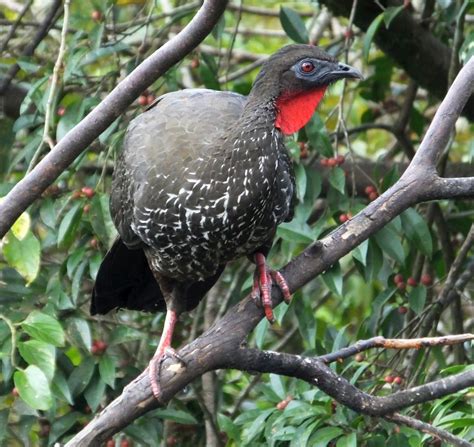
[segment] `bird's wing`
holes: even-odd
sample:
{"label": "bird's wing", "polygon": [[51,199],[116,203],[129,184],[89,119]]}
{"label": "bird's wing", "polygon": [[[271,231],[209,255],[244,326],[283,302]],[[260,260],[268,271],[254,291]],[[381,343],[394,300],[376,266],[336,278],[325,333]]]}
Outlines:
{"label": "bird's wing", "polygon": [[126,133],[123,150],[116,167],[112,188],[111,201],[111,212],[119,233],[126,244],[132,246],[139,244],[140,240],[132,229],[132,223],[154,218],[153,214],[157,212],[169,198],[178,193],[183,188],[192,188],[192,165],[201,158],[207,163],[213,163],[212,153],[224,137],[225,131],[240,117],[246,100],[244,96],[229,92],[220,92],[202,89],[192,89],[169,93],[159,98],[153,107],[133,120]]}

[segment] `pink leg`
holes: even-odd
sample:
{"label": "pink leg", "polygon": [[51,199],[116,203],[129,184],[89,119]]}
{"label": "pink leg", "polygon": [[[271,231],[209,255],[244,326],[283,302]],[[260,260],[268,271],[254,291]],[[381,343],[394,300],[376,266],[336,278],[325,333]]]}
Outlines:
{"label": "pink leg", "polygon": [[258,296],[260,296],[261,303],[264,309],[265,315],[270,323],[274,322],[271,297],[271,286],[274,281],[279,286],[282,291],[284,299],[288,304],[291,299],[291,294],[288,286],[283,276],[279,272],[268,269],[264,255],[260,253],[256,253],[255,256],[256,270],[254,278],[254,282],[251,295],[254,299]]}
{"label": "pink leg", "polygon": [[148,372],[151,384],[152,391],[155,398],[159,399],[160,395],[160,387],[158,381],[159,367],[164,358],[166,353],[170,348],[173,332],[178,319],[178,314],[173,310],[167,310],[163,331],[160,340],[159,344],[155,353],[149,364],[149,368]]}

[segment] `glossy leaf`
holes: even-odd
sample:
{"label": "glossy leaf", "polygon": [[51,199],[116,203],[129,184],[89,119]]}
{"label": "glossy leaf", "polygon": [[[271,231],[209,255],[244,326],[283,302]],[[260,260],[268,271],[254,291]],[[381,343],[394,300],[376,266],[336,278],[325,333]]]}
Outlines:
{"label": "glossy leaf", "polygon": [[283,28],[288,36],[293,40],[298,43],[308,43],[309,39],[308,33],[305,26],[304,22],[300,16],[295,10],[282,6],[280,10],[280,20]]}
{"label": "glossy leaf", "polygon": [[64,332],[60,323],[53,317],[38,311],[32,311],[29,315],[21,324],[23,329],[32,337],[43,342],[52,344],[54,346],[63,346],[65,341]]}
{"label": "glossy leaf", "polygon": [[21,398],[31,407],[38,410],[48,410],[52,404],[52,397],[47,378],[41,369],[35,365],[30,365],[24,370],[15,372],[14,377],[15,386],[19,393]]}

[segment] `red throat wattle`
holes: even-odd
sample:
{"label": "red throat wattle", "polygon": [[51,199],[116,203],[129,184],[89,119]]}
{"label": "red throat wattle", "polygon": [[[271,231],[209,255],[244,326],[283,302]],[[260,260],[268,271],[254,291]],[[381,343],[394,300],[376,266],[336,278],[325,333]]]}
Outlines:
{"label": "red throat wattle", "polygon": [[304,92],[294,95],[287,95],[283,94],[277,99],[276,104],[278,110],[275,122],[275,127],[279,129],[283,134],[288,135],[293,133],[305,126],[310,119],[322,98],[326,90],[326,86],[306,92]]}

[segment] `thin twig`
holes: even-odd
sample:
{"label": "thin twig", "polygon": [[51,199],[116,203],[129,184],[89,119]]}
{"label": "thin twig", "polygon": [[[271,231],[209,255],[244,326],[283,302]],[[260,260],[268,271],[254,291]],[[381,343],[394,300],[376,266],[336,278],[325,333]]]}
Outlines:
{"label": "thin twig", "polygon": [[66,41],[69,23],[70,4],[70,0],[65,0],[63,8],[64,10],[63,25],[61,33],[59,50],[58,51],[58,55],[53,69],[53,73],[48,98],[46,103],[45,120],[42,139],[31,160],[26,173],[28,174],[32,170],[41,154],[44,143],[47,143],[52,150],[54,146],[54,142],[49,134],[49,129],[52,113],[53,106],[56,104],[55,96],[59,80],[60,72],[64,69],[63,62],[66,50]]}
{"label": "thin twig", "polygon": [[432,436],[433,437],[438,438],[446,442],[455,446],[464,447],[472,447],[473,444],[454,435],[450,433],[445,430],[435,427],[432,425],[399,413],[395,413],[391,415],[384,416],[384,419],[388,420],[395,423],[401,423],[415,429],[423,432]]}

